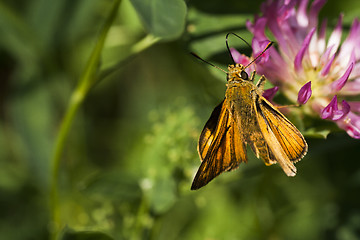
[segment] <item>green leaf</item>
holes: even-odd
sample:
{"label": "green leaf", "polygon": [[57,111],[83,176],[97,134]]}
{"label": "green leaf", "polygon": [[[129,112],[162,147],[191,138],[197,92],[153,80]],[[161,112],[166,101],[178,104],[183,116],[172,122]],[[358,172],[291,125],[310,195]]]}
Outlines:
{"label": "green leaf", "polygon": [[308,129],[304,134],[306,137],[319,138],[326,139],[328,135],[331,131],[328,129],[318,130],[314,128],[310,128],[312,129]]}
{"label": "green leaf", "polygon": [[144,25],[148,32],[157,37],[167,40],[175,39],[181,35],[184,29],[186,13],[186,6],[183,0],[130,0],[142,20]]}
{"label": "green leaf", "polygon": [[327,121],[320,119],[309,118],[311,117],[304,119],[304,121],[305,125],[310,126],[312,127],[306,129],[303,133],[305,137],[316,138],[325,139],[328,137],[329,133],[339,131],[339,129],[337,125],[332,121]]}

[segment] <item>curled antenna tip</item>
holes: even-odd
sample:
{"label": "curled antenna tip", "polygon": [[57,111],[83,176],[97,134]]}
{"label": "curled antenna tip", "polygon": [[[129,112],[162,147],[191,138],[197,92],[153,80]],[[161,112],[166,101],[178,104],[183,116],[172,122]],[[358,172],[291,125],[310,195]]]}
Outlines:
{"label": "curled antenna tip", "polygon": [[235,65],[236,63],[231,53],[231,52],[228,42],[228,38],[230,34],[231,34],[237,37],[247,44],[251,49],[251,45],[244,39],[238,35],[232,32],[230,32],[226,34],[226,46],[232,60]]}

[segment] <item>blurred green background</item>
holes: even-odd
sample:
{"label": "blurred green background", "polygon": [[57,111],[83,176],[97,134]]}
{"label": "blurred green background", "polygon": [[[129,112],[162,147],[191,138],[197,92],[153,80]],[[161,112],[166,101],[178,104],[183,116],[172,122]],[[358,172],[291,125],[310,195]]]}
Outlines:
{"label": "blurred green background", "polygon": [[[192,50],[205,59],[223,68],[230,62],[225,46],[225,35],[232,30],[251,42],[251,36],[245,27],[245,21],[260,11],[261,1],[208,1],[192,0],[185,3],[181,0],[123,0],[117,10],[117,16],[108,33],[96,71],[97,81],[91,88],[74,118],[61,155],[57,181],[59,215],[62,239],[302,239],[360,239],[360,141],[349,138],[344,132],[331,133],[327,139],[308,138],[309,154],[297,164],[298,176],[289,179],[278,166],[267,167],[249,151],[249,163],[241,165],[238,170],[222,175],[198,191],[189,191],[193,176],[200,164],[196,149],[197,139],[213,108],[223,99],[225,91],[225,77],[223,73],[200,62],[188,53]],[[49,198],[55,143],[72,94],[82,76],[113,3],[109,0],[0,0],[0,239],[49,239],[53,228],[52,209]],[[329,31],[335,26],[340,12],[344,13],[344,35],[346,36],[353,18],[360,15],[360,5],[355,1],[329,1],[321,12],[321,18],[328,17]],[[244,43],[232,38],[230,44],[247,55],[252,52]],[[149,38],[156,41],[146,43]]]}

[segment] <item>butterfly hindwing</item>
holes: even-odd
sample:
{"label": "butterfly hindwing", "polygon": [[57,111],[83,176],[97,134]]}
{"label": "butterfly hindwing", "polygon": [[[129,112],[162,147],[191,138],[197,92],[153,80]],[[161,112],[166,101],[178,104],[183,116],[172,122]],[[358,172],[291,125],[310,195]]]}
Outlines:
{"label": "butterfly hindwing", "polygon": [[250,135],[251,139],[248,140],[248,142],[253,151],[257,157],[262,159],[267,166],[277,163],[276,159],[269,146],[266,142],[260,129],[257,130],[259,131],[255,131]]}
{"label": "butterfly hindwing", "polygon": [[295,162],[301,159],[307,152],[307,143],[297,128],[280,112],[276,108],[272,106],[272,104],[262,97],[259,97],[255,104],[256,114],[260,129],[275,159],[265,159],[265,162],[276,160],[280,165],[288,176],[295,176],[296,172],[296,169],[292,162]]}
{"label": "butterfly hindwing", "polygon": [[300,160],[307,152],[308,147],[306,142],[304,138],[298,129],[278,110],[271,105],[266,99],[263,98],[259,100],[263,103],[259,105],[271,129],[274,133],[278,141],[282,147],[285,151],[290,160],[295,162]]}

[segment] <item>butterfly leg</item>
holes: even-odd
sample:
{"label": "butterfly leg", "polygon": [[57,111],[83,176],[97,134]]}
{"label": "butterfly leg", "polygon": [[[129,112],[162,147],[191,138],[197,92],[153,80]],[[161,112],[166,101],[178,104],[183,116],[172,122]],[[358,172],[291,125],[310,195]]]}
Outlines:
{"label": "butterfly leg", "polygon": [[258,81],[256,85],[257,88],[261,90],[263,90],[265,83],[266,79],[263,74]]}
{"label": "butterfly leg", "polygon": [[251,75],[250,80],[251,81],[253,82],[255,77],[256,71],[253,71]]}

